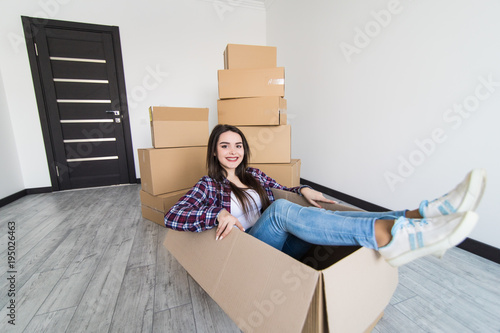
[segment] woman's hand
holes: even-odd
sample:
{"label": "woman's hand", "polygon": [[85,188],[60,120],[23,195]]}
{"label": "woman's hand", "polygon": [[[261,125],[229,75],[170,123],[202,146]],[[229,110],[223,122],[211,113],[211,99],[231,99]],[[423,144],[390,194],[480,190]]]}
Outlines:
{"label": "woman's hand", "polygon": [[240,229],[240,230],[245,231],[245,230],[237,218],[232,215],[225,209],[224,209],[218,214],[217,218],[218,222],[218,226],[216,232],[216,240],[222,239],[229,234],[235,225]]}
{"label": "woman's hand", "polygon": [[317,203],[319,202],[332,203],[336,203],[338,202],[332,200],[326,199],[322,193],[313,189],[308,187],[305,187],[301,189],[301,193],[308,202],[312,205],[319,208],[323,208]]}

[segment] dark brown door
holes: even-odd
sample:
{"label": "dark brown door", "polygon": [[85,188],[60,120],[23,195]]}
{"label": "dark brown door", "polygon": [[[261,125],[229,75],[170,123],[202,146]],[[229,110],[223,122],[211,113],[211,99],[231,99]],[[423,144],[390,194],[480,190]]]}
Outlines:
{"label": "dark brown door", "polygon": [[35,87],[53,186],[57,190],[130,183],[136,183],[130,138],[130,130],[119,39],[118,28],[77,23],[38,19],[23,17],[25,31]]}

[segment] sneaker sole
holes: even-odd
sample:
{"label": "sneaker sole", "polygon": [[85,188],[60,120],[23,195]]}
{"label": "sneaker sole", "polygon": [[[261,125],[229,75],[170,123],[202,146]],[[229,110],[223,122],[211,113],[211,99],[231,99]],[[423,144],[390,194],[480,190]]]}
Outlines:
{"label": "sneaker sole", "polygon": [[392,266],[396,267],[401,266],[421,257],[428,255],[443,253],[448,249],[457,245],[463,241],[470,233],[474,228],[478,221],[478,215],[474,212],[470,211],[463,214],[462,220],[455,230],[446,238],[438,242],[428,246],[422,247],[422,248],[407,252],[395,258],[387,259],[387,262]]}
{"label": "sneaker sole", "polygon": [[475,211],[480,202],[485,190],[487,177],[485,169],[475,169],[470,172],[466,195],[464,199],[458,208],[456,212],[460,213],[468,211]]}
{"label": "sneaker sole", "polygon": [[[487,175],[486,170],[482,169],[473,169],[468,176],[468,186],[465,198],[464,200],[458,208],[456,212],[459,213],[465,212],[470,210],[474,212],[477,208],[483,196],[486,185],[487,179]],[[444,250],[431,254],[435,257],[441,259],[447,250]]]}

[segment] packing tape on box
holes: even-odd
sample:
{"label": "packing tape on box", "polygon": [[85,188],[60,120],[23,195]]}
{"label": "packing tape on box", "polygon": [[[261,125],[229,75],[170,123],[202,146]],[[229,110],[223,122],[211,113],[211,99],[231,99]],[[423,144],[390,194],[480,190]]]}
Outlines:
{"label": "packing tape on box", "polygon": [[284,85],[284,79],[282,78],[278,79],[269,79],[268,84],[269,85]]}

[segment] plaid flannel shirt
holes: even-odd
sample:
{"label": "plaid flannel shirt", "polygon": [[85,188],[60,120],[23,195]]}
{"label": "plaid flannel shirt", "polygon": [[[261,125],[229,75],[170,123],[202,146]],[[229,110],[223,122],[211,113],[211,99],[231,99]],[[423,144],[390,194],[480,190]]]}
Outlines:
{"label": "plaid flannel shirt", "polygon": [[[217,217],[221,210],[224,209],[231,213],[231,191],[229,181],[225,178],[223,182],[218,182],[208,176],[204,176],[166,213],[164,221],[166,227],[177,230],[184,231],[200,232],[212,228],[217,225]],[[245,171],[249,173],[258,180],[265,190],[271,202],[275,200],[271,188],[286,190],[300,194],[300,189],[308,186],[301,186],[289,188],[281,185],[260,170],[255,168],[249,168]]]}

